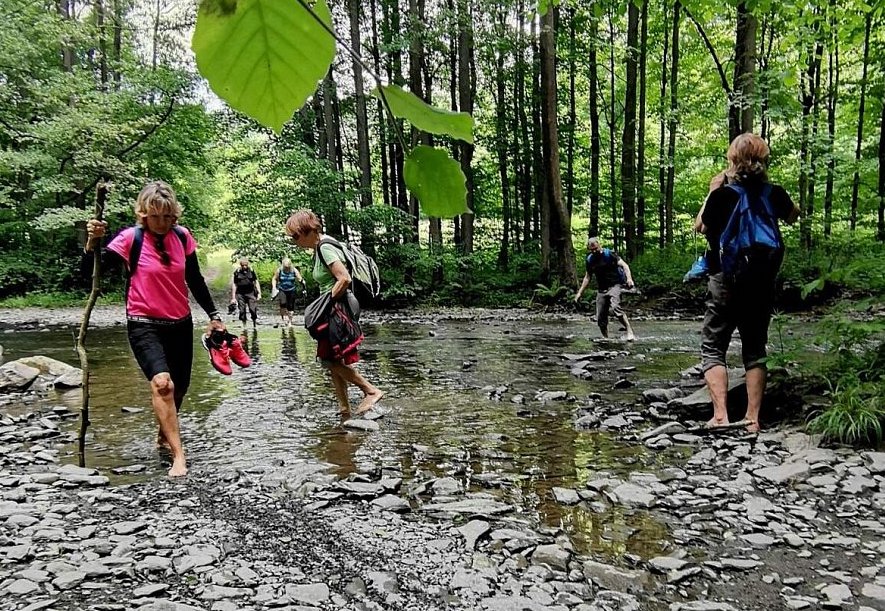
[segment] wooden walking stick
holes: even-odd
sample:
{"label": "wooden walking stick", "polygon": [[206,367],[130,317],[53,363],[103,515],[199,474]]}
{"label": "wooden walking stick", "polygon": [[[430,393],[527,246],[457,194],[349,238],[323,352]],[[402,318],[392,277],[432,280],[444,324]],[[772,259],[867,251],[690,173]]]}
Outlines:
{"label": "wooden walking stick", "polygon": [[[90,317],[100,292],[101,270],[101,250],[100,241],[93,245],[93,266],[91,290],[86,305],[77,338],[76,347],[82,372],[82,384],[81,413],[78,443],[78,463],[80,467],[85,467],[85,444],[86,432],[89,425],[89,384],[90,374],[87,351],[85,344]],[[100,222],[103,217],[103,212],[109,189],[108,183],[103,180],[97,186],[94,218]]]}

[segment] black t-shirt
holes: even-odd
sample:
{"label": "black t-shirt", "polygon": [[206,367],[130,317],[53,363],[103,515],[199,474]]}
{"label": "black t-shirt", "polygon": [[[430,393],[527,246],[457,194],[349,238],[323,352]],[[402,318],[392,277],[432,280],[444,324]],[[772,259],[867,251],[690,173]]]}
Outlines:
{"label": "black t-shirt", "polygon": [[620,258],[615,252],[608,249],[603,249],[597,252],[589,254],[585,259],[586,273],[595,275],[599,291],[604,291],[620,283],[620,277],[618,266]]}
{"label": "black t-shirt", "polygon": [[[711,274],[720,271],[719,245],[721,234],[724,230],[740,198],[739,194],[734,190],[726,186],[722,186],[709,194],[701,218],[706,230],[706,237],[709,245],[708,249],[707,262]],[[794,208],[794,204],[788,193],[781,186],[772,184],[769,200],[776,218],[783,220],[788,219]],[[741,186],[751,193],[761,187],[763,183],[742,183]]]}

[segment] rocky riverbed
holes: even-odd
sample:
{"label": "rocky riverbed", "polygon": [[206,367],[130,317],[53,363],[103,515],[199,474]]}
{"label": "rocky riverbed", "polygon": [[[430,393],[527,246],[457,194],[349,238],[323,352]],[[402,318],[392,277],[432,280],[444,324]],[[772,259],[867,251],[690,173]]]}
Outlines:
{"label": "rocky riverbed", "polygon": [[[133,482],[125,477],[146,467],[132,464],[104,472],[76,467],[61,450],[72,441],[77,413],[55,402],[48,373],[42,373],[27,389],[1,397],[0,409],[0,609],[445,609],[596,611],[624,610],[885,609],[885,453],[818,447],[817,440],[785,426],[770,428],[757,437],[735,430],[713,434],[696,428],[683,415],[700,404],[677,376],[663,389],[631,377],[629,348],[608,348],[581,354],[561,354],[559,365],[578,379],[603,379],[634,392],[614,400],[593,392],[580,396],[551,387],[532,397],[514,391],[508,383],[481,389],[492,401],[510,402],[528,427],[548,405],[563,402],[570,406],[574,430],[607,430],[626,446],[644,448],[649,458],[628,472],[592,466],[577,486],[550,486],[545,494],[569,516],[610,516],[625,529],[635,515],[649,516],[667,528],[653,555],[592,553],[570,539],[568,524],[541,524],[513,494],[515,483],[538,472],[475,472],[471,458],[431,445],[413,444],[410,456],[448,465],[446,474],[403,470],[399,460],[362,461],[343,479],[332,474],[332,466],[319,460],[270,458],[247,467],[195,466],[183,481],[154,477]],[[78,324],[76,313],[64,320],[55,311],[41,319],[21,316],[9,325]],[[402,315],[429,332],[444,334],[440,316]],[[401,427],[394,405],[386,417],[360,428]],[[510,314],[518,324],[531,324],[531,314]],[[119,311],[108,310],[106,325],[118,321]],[[474,322],[487,314],[473,312]]]}

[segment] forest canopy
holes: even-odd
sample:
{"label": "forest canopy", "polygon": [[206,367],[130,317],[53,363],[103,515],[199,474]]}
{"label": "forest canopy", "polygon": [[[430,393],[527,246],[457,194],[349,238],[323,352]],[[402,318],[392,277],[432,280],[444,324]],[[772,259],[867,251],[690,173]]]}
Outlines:
{"label": "forest canopy", "polygon": [[[587,235],[596,234],[638,267],[637,282],[666,285],[681,276],[700,244],[691,222],[724,158],[729,139],[744,131],[758,132],[772,147],[770,174],[802,208],[801,224],[787,232],[789,247],[808,253],[785,271],[808,283],[859,250],[880,252],[885,233],[885,20],[883,2],[593,2],[532,3],[521,0],[331,0],[326,21],[339,40],[320,30],[300,1],[291,20],[277,19],[300,45],[312,40],[316,62],[331,56],[331,69],[306,71],[298,85],[305,102],[288,116],[278,115],[270,129],[217,99],[198,69],[203,8],[189,2],[128,0],[60,1],[6,0],[0,15],[0,296],[77,287],[78,234],[74,224],[89,216],[99,182],[112,184],[108,212],[112,228],[132,223],[131,202],[146,179],[160,178],[174,185],[186,209],[182,223],[193,229],[201,244],[273,261],[290,252],[282,237],[282,222],[291,210],[307,206],[322,214],[328,233],[360,243],[380,261],[388,299],[431,299],[443,302],[507,301],[506,292],[528,295],[538,285],[575,287]],[[399,91],[450,116],[472,116],[471,138],[447,129],[429,130],[420,114],[389,113],[377,91],[376,76],[390,93]],[[429,173],[416,183],[408,159],[416,153],[446,157],[453,174]],[[427,215],[426,202],[463,187],[464,207],[444,219]],[[230,75],[249,88],[249,73],[239,69]],[[245,0],[240,9],[268,0]]]}

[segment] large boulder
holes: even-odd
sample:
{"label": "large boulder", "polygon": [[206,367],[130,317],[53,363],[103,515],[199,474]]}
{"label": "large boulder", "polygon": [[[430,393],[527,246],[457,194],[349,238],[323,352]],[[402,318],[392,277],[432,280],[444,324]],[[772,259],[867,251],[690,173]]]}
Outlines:
{"label": "large boulder", "polygon": [[13,361],[0,366],[0,392],[13,392],[26,390],[40,374],[40,370],[25,364],[19,361]]}

